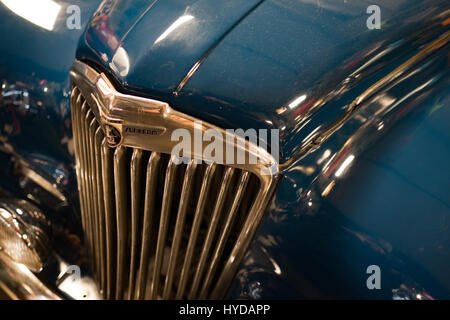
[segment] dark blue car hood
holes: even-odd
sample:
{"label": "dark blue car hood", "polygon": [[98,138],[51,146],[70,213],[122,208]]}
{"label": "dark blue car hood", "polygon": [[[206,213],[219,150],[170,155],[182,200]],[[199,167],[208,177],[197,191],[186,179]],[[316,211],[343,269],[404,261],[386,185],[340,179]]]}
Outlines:
{"label": "dark blue car hood", "polygon": [[[331,0],[317,2],[305,0],[242,0],[222,2],[205,0],[173,1],[115,1],[100,7],[81,40],[77,54],[77,58],[91,63],[109,74],[121,91],[167,101],[178,110],[225,128],[277,128],[281,130],[281,143],[282,161],[290,158],[312,130],[320,124],[336,121],[341,115],[343,106],[354,99],[386,72],[407,57],[414,48],[419,48],[423,43],[409,43],[386,61],[380,62],[364,78],[352,79],[353,90],[332,105],[330,97],[347,85],[348,78],[382,52],[389,51],[407,41],[406,37],[424,29],[419,24],[426,26],[429,17],[444,10],[442,1],[380,1],[382,26],[380,30],[369,30],[366,23],[369,15],[366,8],[371,4],[366,1],[343,2]],[[326,104],[329,110],[307,126],[300,125],[298,118],[310,117],[309,109],[318,109]],[[369,78],[382,67],[387,70]]]}
{"label": "dark blue car hood", "polygon": [[142,94],[159,95],[171,95],[189,71],[211,47],[220,42],[224,35],[259,4],[261,0],[240,0],[229,2],[220,2],[204,0],[184,1],[118,1],[106,2],[98,9],[83,38],[77,54],[78,58],[88,59],[108,69],[126,90],[136,90]]}

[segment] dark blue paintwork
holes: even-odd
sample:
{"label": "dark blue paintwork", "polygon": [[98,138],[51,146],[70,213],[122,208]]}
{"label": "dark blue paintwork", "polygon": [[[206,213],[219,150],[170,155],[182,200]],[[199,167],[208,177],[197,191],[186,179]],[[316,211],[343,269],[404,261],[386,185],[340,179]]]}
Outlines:
{"label": "dark blue paintwork", "polygon": [[[252,289],[265,298],[288,298],[296,295],[311,298],[393,298],[392,290],[407,286],[440,298],[450,298],[449,291],[449,220],[450,196],[448,191],[450,154],[448,146],[450,121],[449,106],[448,50],[443,50],[424,65],[420,65],[413,69],[414,75],[381,92],[359,110],[331,137],[316,150],[293,164],[286,170],[275,200],[243,265],[231,295],[251,296]],[[382,272],[382,290],[369,291],[366,287],[366,268],[370,265],[380,265]],[[342,175],[335,176],[348,158],[355,156]]]}
{"label": "dark blue paintwork", "polygon": [[[121,91],[167,101],[176,109],[225,128],[279,128],[281,132],[281,157],[283,178],[269,210],[228,294],[229,298],[391,298],[395,289],[450,299],[450,172],[446,166],[450,162],[448,44],[425,56],[398,78],[392,79],[356,109],[333,134],[308,153],[302,152],[311,140],[336,123],[346,112],[350,103],[366,90],[449,30],[449,16],[441,14],[450,8],[445,1],[373,1],[382,8],[382,30],[367,30],[366,23],[368,2],[270,0],[262,1],[159,1],[104,1],[83,34],[62,28],[52,33],[40,30],[1,7],[0,14],[2,38],[7,45],[0,47],[0,80],[30,94],[32,111],[2,117],[14,128],[0,131],[13,149],[22,154],[37,153],[51,158],[71,172],[73,167],[68,100],[68,71],[75,56],[106,72]],[[381,266],[382,290],[367,290],[366,267],[373,264]],[[83,24],[95,9],[96,4],[83,2]],[[75,194],[76,188],[69,174],[67,192]],[[15,178],[5,175],[1,182],[4,189]],[[288,105],[304,94],[303,101],[291,109]],[[164,35],[177,20],[185,22]],[[20,185],[10,192],[24,193]],[[3,98],[1,108],[7,108]]]}
{"label": "dark blue paintwork", "polygon": [[[213,44],[220,40],[223,34],[235,24],[260,1],[254,0],[244,0],[221,2],[205,0],[199,0],[181,1],[169,0],[167,1],[141,1],[136,3],[128,1],[119,1],[108,10],[103,10],[89,27],[86,32],[77,55],[79,59],[90,59],[97,63],[101,63],[103,67],[115,69],[113,59],[119,47],[123,48],[129,60],[130,67],[128,72],[113,72],[120,82],[126,84],[127,88],[135,91],[159,94],[163,93],[171,95],[192,67]],[[177,26],[177,21],[181,24],[171,32],[164,37],[164,33],[172,27]],[[131,12],[124,18],[124,12]],[[147,5],[137,5],[143,2]]]}

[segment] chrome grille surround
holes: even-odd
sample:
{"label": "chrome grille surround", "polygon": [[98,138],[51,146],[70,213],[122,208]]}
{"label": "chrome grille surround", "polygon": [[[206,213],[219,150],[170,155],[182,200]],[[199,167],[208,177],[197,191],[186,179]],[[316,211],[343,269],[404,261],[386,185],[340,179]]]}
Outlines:
{"label": "chrome grille surround", "polygon": [[[265,212],[278,180],[278,165],[269,153],[238,137],[232,137],[234,151],[244,151],[246,155],[255,154],[259,162],[253,165],[228,165],[191,161],[187,164],[178,164],[170,154],[172,149],[178,142],[170,139],[173,130],[183,128],[193,133],[196,119],[172,109],[167,103],[118,93],[106,77],[80,61],[75,61],[71,70],[72,93],[71,102],[77,178],[83,229],[88,249],[92,258],[92,266],[98,286],[106,299],[189,299],[222,298],[228,288]],[[200,130],[217,129],[227,138],[231,134],[202,121]],[[189,156],[193,159],[201,157],[204,151],[193,148]],[[135,134],[134,130],[151,130],[151,136]],[[225,138],[223,144],[230,143]]]}

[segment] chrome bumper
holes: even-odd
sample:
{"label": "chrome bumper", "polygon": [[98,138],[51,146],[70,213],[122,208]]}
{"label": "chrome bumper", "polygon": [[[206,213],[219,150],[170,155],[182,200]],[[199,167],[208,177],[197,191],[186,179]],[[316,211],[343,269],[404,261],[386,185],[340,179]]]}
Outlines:
{"label": "chrome bumper", "polygon": [[11,299],[16,300],[61,300],[62,298],[45,285],[41,280],[37,278],[35,274],[22,264],[17,263],[13,261],[4,253],[0,250],[0,290],[4,291]]}

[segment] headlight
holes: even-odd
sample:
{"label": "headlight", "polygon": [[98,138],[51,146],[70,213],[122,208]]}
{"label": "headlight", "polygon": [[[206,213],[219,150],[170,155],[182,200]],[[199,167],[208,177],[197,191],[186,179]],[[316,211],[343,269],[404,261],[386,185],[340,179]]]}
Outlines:
{"label": "headlight", "polygon": [[0,202],[0,250],[4,251],[13,260],[24,265],[34,272],[38,272],[42,269],[44,261],[50,251],[50,242],[48,237],[48,233],[49,226],[42,212],[36,207],[25,200],[7,199],[2,199]]}

